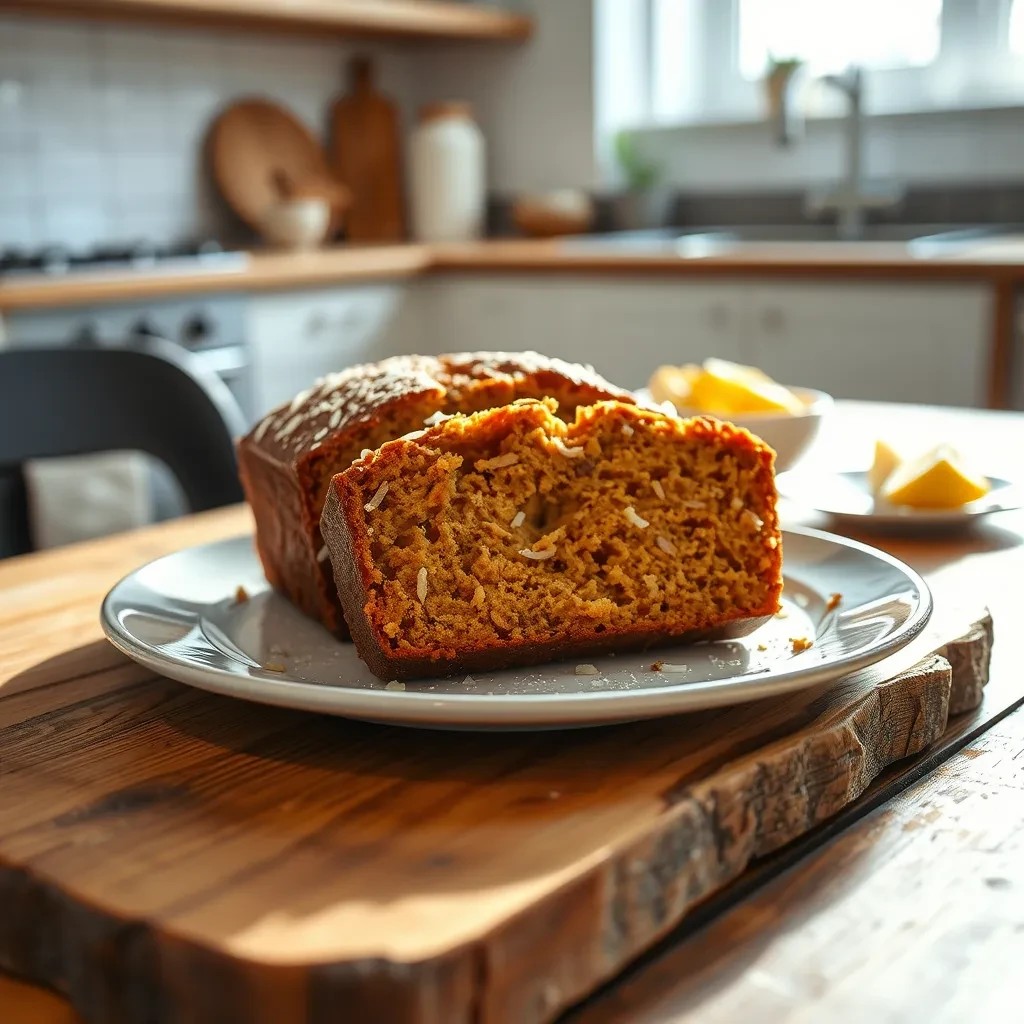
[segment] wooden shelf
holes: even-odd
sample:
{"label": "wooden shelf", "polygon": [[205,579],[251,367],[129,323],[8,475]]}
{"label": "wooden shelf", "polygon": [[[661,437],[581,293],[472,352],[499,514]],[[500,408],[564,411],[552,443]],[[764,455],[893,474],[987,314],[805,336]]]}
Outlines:
{"label": "wooden shelf", "polygon": [[67,16],[126,21],[142,21],[188,25],[204,25],[248,30],[300,32],[344,36],[445,40],[520,41],[529,38],[533,30],[533,19],[485,6],[441,0],[0,0],[0,9],[42,16]]}

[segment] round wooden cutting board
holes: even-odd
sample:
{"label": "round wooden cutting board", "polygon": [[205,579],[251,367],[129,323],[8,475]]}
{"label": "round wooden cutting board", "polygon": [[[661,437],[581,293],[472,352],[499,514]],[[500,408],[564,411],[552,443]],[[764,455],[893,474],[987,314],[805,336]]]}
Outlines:
{"label": "round wooden cutting board", "polygon": [[330,170],[322,147],[306,126],[282,106],[261,98],[246,98],[233,103],[221,112],[211,126],[208,139],[209,160],[217,187],[235,213],[253,229],[260,231],[267,209],[281,198],[279,181],[300,183],[306,189],[320,189],[333,203],[339,189]]}

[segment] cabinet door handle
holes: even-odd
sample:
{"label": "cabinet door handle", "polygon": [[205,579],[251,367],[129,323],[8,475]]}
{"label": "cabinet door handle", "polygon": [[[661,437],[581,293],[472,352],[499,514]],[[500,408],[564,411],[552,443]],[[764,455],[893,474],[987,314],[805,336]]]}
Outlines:
{"label": "cabinet door handle", "polygon": [[785,319],[781,310],[775,307],[768,307],[761,312],[761,322],[763,330],[768,333],[779,333],[784,327]]}

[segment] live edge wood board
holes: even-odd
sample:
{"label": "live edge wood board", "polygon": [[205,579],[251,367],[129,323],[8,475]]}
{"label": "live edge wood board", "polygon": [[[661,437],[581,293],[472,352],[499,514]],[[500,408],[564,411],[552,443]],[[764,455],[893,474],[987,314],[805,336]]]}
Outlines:
{"label": "live edge wood board", "polygon": [[88,1022],[259,1024],[332,1021],[437,1024],[546,1021],[596,987],[759,857],[797,838],[856,799],[885,767],[926,747],[945,731],[948,714],[977,705],[987,675],[992,633],[989,616],[949,614],[935,621],[910,650],[831,689],[679,718],[572,732],[490,734],[434,733],[359,724],[230,701],[151,676],[94,642],[26,675],[31,681],[0,704],[0,966],[65,993]]}

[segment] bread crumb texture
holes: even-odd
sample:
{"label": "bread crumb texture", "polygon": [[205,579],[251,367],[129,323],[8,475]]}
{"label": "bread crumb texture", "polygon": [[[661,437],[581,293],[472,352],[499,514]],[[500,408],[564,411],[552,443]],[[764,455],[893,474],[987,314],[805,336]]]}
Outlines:
{"label": "bread crumb texture", "polygon": [[[643,633],[673,636],[735,620],[776,613],[781,592],[781,552],[771,449],[742,429],[707,417],[685,420],[611,400],[579,409],[572,424],[557,418],[554,402],[523,400],[503,408],[448,418],[417,438],[387,443],[335,479],[350,550],[365,593],[363,610],[370,633],[388,657],[457,662],[464,652]],[[385,500],[372,503],[386,483]]]}

